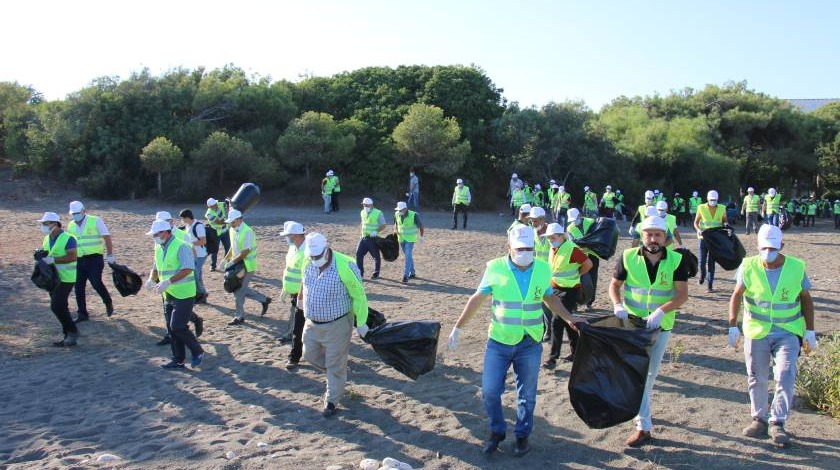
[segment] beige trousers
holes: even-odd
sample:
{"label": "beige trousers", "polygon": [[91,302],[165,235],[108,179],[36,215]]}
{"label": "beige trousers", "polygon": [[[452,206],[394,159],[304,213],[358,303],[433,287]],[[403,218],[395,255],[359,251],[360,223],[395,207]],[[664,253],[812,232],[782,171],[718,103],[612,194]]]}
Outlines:
{"label": "beige trousers", "polygon": [[351,312],[344,317],[326,324],[317,324],[307,319],[303,329],[303,355],[305,360],[319,369],[326,371],[327,381],[325,404],[331,402],[337,405],[344,392],[347,375],[348,354],[353,326],[353,316]]}

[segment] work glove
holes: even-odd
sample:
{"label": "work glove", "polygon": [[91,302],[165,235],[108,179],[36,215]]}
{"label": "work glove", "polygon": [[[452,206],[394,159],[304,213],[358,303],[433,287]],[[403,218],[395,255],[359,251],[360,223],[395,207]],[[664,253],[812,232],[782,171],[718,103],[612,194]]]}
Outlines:
{"label": "work glove", "polygon": [[229,269],[234,264],[230,261],[225,261],[223,265],[223,270],[225,271]]}
{"label": "work glove", "polygon": [[733,348],[737,348],[737,344],[740,337],[740,329],[736,326],[732,326],[734,327],[729,327],[728,336],[728,346]]}
{"label": "work glove", "polygon": [[422,236],[419,236],[418,240],[420,243],[424,242],[424,236],[420,235]]}
{"label": "work glove", "polygon": [[655,311],[650,314],[647,318],[647,329],[653,330],[659,328],[662,320],[665,314],[665,313],[661,308],[657,308]]}
{"label": "work glove", "polygon": [[41,259],[45,264],[52,265],[55,263],[55,259],[54,257],[46,256]]}
{"label": "work glove", "polygon": [[405,194],[408,198],[410,195],[410,193],[405,193]]}
{"label": "work glove", "polygon": [[151,276],[145,281],[144,287],[147,289],[145,290],[151,291],[153,290],[156,284],[152,279]]}
{"label": "work glove", "polygon": [[627,320],[628,316],[628,311],[624,308],[623,304],[615,304],[614,307],[614,315],[618,318],[622,320]]}
{"label": "work glove", "polygon": [[458,342],[461,332],[461,330],[457,327],[453,327],[448,339],[448,347],[451,352],[455,352],[457,350]]}
{"label": "work glove", "polygon": [[113,254],[109,254],[108,256],[107,254],[106,260],[109,265],[114,264],[115,264],[115,258]]}
{"label": "work glove", "polygon": [[372,231],[370,235],[370,237],[374,238],[377,237],[377,231]]}
{"label": "work glove", "polygon": [[355,328],[358,335],[362,338],[364,338],[368,332],[370,328],[365,324],[363,324]]}
{"label": "work glove", "polygon": [[164,280],[154,286],[154,291],[158,294],[162,295],[171,284],[172,283],[168,280]]}
{"label": "work glove", "polygon": [[280,300],[283,304],[284,303],[288,300],[289,296],[289,294],[284,290],[282,290],[280,296]]}
{"label": "work glove", "polygon": [[806,330],[805,334],[803,338],[804,343],[807,345],[808,349],[812,351],[816,349],[818,345],[815,333],[813,330]]}

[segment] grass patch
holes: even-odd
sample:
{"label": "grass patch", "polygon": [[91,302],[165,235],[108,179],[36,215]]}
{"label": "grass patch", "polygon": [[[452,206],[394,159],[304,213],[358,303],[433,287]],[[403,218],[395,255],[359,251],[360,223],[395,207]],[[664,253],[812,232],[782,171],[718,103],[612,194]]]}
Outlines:
{"label": "grass patch", "polygon": [[817,350],[806,356],[800,363],[796,383],[796,392],[805,400],[805,404],[840,421],[840,332],[834,332],[829,336],[823,337]]}

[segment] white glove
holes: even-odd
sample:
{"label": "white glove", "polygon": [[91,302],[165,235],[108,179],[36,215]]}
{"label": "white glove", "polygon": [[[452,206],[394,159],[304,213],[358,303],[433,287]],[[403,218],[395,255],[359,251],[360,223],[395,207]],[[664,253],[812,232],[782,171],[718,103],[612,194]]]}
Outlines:
{"label": "white glove", "polygon": [[662,320],[665,314],[665,313],[661,308],[657,308],[655,311],[650,314],[647,318],[647,329],[655,329],[659,328]]}
{"label": "white glove", "polygon": [[108,264],[114,264],[115,262],[115,258],[113,254],[109,254],[108,256],[107,254],[106,260]]}
{"label": "white glove", "polygon": [[372,231],[370,235],[372,237],[377,237],[377,231]]}
{"label": "white glove", "polygon": [[628,313],[626,309],[624,308],[623,304],[615,304],[614,307],[614,315],[618,318],[622,320],[626,320],[628,317]]}
{"label": "white glove", "polygon": [[161,294],[162,295],[171,284],[172,283],[168,280],[164,280],[154,286],[154,290],[157,294]]}
{"label": "white glove", "polygon": [[45,263],[49,265],[53,265],[55,263],[55,259],[56,258],[47,256],[48,257],[43,257],[42,260]]}
{"label": "white glove", "polygon": [[289,296],[289,294],[284,290],[282,290],[280,296],[280,300],[283,304],[284,303],[288,300]]}
{"label": "white glove", "polygon": [[739,327],[735,326],[733,327],[729,327],[728,336],[728,346],[735,348],[737,347],[737,344],[740,337],[740,332]]}
{"label": "white glove", "polygon": [[153,290],[156,284],[152,279],[151,276],[150,276],[145,283],[144,286],[147,289],[145,290],[151,291]]}
{"label": "white glove", "polygon": [[233,264],[231,261],[225,261],[223,265],[223,271],[225,271],[229,269]]}
{"label": "white glove", "polygon": [[810,350],[812,351],[816,349],[818,345],[815,333],[813,330],[806,330],[803,340]]}
{"label": "white glove", "polygon": [[408,197],[410,197],[410,193],[406,193],[404,194]]}
{"label": "white glove", "polygon": [[422,236],[419,236],[418,241],[419,242],[421,243],[424,242],[424,236],[420,235]]}
{"label": "white glove", "polygon": [[366,324],[362,324],[356,328],[356,330],[358,334],[361,338],[365,337],[369,330],[369,328]]}
{"label": "white glove", "polygon": [[461,332],[460,328],[454,327],[453,328],[449,336],[448,343],[448,347],[451,352],[455,352],[457,348],[458,342]]}

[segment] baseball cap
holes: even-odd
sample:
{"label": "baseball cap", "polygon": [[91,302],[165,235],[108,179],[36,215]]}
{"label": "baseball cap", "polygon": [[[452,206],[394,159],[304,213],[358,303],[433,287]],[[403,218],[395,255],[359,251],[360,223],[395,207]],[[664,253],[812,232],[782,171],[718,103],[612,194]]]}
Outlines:
{"label": "baseball cap", "polygon": [[304,229],[303,225],[297,222],[293,221],[285,221],[280,236],[285,236],[293,234],[304,234]]}
{"label": "baseball cap", "polygon": [[776,189],[774,188],[769,188],[768,190],[768,194],[771,196],[775,196],[776,194]]}
{"label": "baseball cap", "polygon": [[577,220],[580,214],[580,213],[579,209],[575,208],[570,208],[567,213],[567,217],[569,222],[573,222]]}
{"label": "baseball cap", "polygon": [[546,231],[544,235],[542,236],[547,236],[555,234],[562,234],[566,233],[564,228],[561,224],[557,223],[552,223],[547,225]]}
{"label": "baseball cap", "polygon": [[318,256],[322,254],[327,247],[328,244],[326,238],[321,234],[317,232],[308,234],[305,238],[305,244],[304,253],[306,257]]}
{"label": "baseball cap", "polygon": [[57,213],[51,212],[45,212],[42,217],[38,222],[60,222],[60,218]]}
{"label": "baseball cap", "polygon": [[329,170],[326,172],[326,176],[333,176],[334,174],[333,170]]}
{"label": "baseball cap", "polygon": [[759,249],[768,248],[781,249],[783,235],[781,229],[776,226],[768,224],[763,224],[759,230],[757,238]]}
{"label": "baseball cap", "polygon": [[78,213],[84,210],[84,206],[82,202],[78,201],[72,201],[69,205],[69,212],[72,213]]}
{"label": "baseball cap", "polygon": [[565,191],[565,187],[563,185],[559,185],[561,186],[558,186],[558,190],[561,191]]}
{"label": "baseball cap", "polygon": [[230,223],[237,219],[242,217],[242,213],[238,210],[234,209],[229,212],[229,213],[227,218],[225,222]]}
{"label": "baseball cap", "polygon": [[660,201],[656,203],[656,209],[659,210],[667,210],[668,208],[668,203],[665,201]]}
{"label": "baseball cap", "polygon": [[747,191],[750,192],[754,192],[754,188],[752,187],[748,187]]}
{"label": "baseball cap", "polygon": [[589,186],[585,186],[584,189],[584,191],[589,191],[590,189],[590,187]]}
{"label": "baseball cap", "polygon": [[654,192],[650,190],[646,190],[645,193],[644,198],[647,199],[653,199],[654,197]]}
{"label": "baseball cap", "polygon": [[519,213],[530,213],[532,207],[531,205],[526,203],[520,206]]}
{"label": "baseball cap", "polygon": [[398,202],[396,207],[395,210],[400,211],[408,208],[406,202],[401,201],[399,202]]}
{"label": "baseball cap", "polygon": [[512,176],[512,178],[518,178],[518,177],[517,173],[513,173]]}
{"label": "baseball cap", "polygon": [[217,205],[218,201],[214,198],[213,199],[212,197],[207,199],[206,204],[209,207]]}
{"label": "baseball cap", "polygon": [[718,192],[714,190],[710,190],[707,194],[707,200],[718,200],[719,198]]}
{"label": "baseball cap", "polygon": [[145,234],[150,236],[163,231],[171,230],[171,225],[168,221],[164,220],[157,219],[152,223],[150,231]]}
{"label": "baseball cap", "polygon": [[511,229],[508,237],[509,239],[509,245],[513,248],[534,248],[534,231],[532,227],[525,225],[519,225]]}
{"label": "baseball cap", "polygon": [[540,207],[532,207],[529,213],[529,218],[544,218],[546,214],[544,209]]}
{"label": "baseball cap", "polygon": [[660,230],[667,233],[667,226],[665,220],[661,217],[655,216],[657,217],[646,217],[642,223],[640,229],[641,231],[654,230]]}
{"label": "baseball cap", "polygon": [[158,220],[169,220],[174,219],[168,211],[158,211],[156,214],[155,219]]}
{"label": "baseball cap", "polygon": [[456,184],[462,184],[463,182],[463,180],[459,178],[456,180]]}
{"label": "baseball cap", "polygon": [[362,205],[373,205],[373,200],[370,198],[368,197],[364,197],[362,201]]}
{"label": "baseball cap", "polygon": [[612,186],[611,185],[607,185],[606,188],[608,190],[612,190]]}

